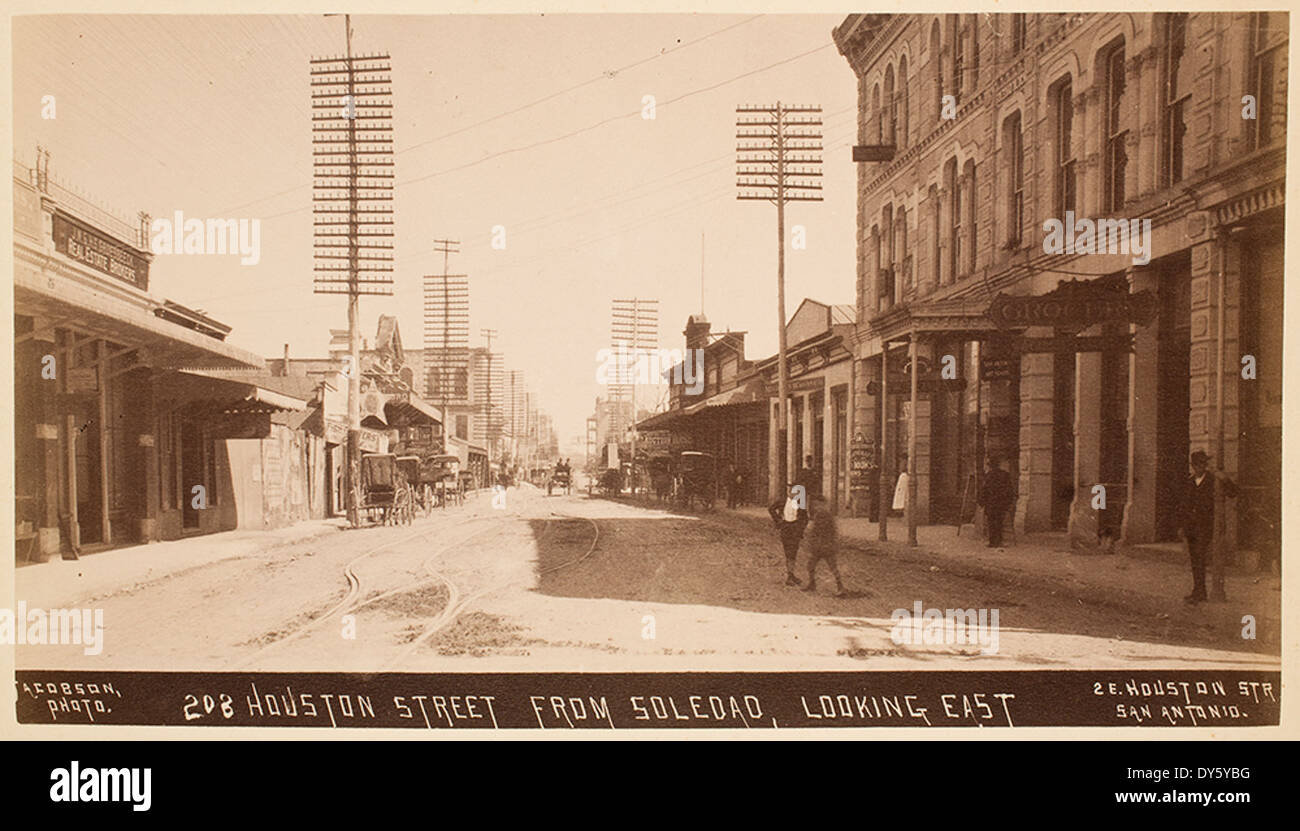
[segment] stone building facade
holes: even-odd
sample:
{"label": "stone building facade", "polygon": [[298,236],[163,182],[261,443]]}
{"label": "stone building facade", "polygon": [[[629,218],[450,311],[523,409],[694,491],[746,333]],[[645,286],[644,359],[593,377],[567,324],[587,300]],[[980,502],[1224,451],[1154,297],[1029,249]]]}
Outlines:
{"label": "stone building facade", "polygon": [[[1244,487],[1241,498],[1226,506],[1225,542],[1258,548],[1277,544],[1280,515],[1282,272],[1288,18],[1285,13],[1183,13],[850,15],[834,31],[835,42],[859,80],[859,129],[858,168],[858,243],[855,424],[869,436],[888,475],[898,470],[900,450],[915,444],[918,523],[967,520],[987,455],[1001,454],[1019,484],[1015,521],[1018,531],[1068,531],[1080,546],[1112,539],[1141,543],[1177,540],[1177,500],[1190,452],[1201,448]],[[1051,219],[1080,232],[1065,248],[1045,244]],[[1112,222],[1100,245],[1081,234],[1087,223],[1123,219],[1127,240]],[[913,402],[909,381],[913,344],[922,387]],[[1026,310],[1035,297],[1045,298],[1024,317],[1009,321],[994,308]]]}

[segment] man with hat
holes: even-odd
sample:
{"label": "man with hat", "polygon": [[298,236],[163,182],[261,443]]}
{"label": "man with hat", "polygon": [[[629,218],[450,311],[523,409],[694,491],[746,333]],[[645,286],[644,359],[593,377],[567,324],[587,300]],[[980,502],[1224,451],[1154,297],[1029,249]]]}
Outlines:
{"label": "man with hat", "polygon": [[[1188,548],[1194,584],[1192,592],[1183,599],[1193,605],[1207,601],[1205,574],[1207,562],[1212,558],[1215,526],[1215,485],[1216,479],[1222,483],[1224,495],[1235,498],[1237,491],[1235,484],[1228,478],[1209,470],[1210,455],[1201,450],[1195,450],[1190,457],[1192,472],[1185,483],[1181,509],[1181,526]],[[1216,596],[1222,593],[1222,573],[1216,568]]]}
{"label": "man with hat", "polygon": [[1009,473],[1001,468],[1001,459],[999,455],[990,453],[988,457],[988,468],[979,491],[978,502],[984,509],[988,535],[988,547],[1001,549],[1003,545],[1003,532],[1006,516],[1015,501],[1015,488]]}

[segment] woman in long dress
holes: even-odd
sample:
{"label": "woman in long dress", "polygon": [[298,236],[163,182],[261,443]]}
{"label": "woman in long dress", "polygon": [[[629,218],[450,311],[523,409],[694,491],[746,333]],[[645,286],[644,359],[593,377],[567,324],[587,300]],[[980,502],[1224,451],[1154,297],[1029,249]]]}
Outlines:
{"label": "woman in long dress", "polygon": [[909,487],[909,475],[907,471],[907,455],[903,454],[901,458],[899,466],[900,470],[893,496],[892,510],[900,512],[905,511]]}

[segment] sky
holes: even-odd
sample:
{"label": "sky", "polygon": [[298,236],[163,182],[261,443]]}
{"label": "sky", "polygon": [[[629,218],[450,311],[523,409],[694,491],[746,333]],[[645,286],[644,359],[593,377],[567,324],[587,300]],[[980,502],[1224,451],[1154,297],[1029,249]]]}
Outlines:
{"label": "sky", "polygon": [[[790,205],[786,225],[805,228],[806,249],[787,248],[786,316],[807,296],[830,304],[854,301],[855,171],[850,154],[855,132],[856,79],[830,38],[836,15],[544,15],[352,16],[354,52],[392,55],[396,189],[394,294],[361,299],[362,332],[373,340],[379,314],[397,314],[405,346],[420,347],[422,277],[443,267],[434,239],[460,240],[450,270],[471,275],[471,345],[482,345],[481,327],[499,331],[493,345],[554,417],[562,445],[581,437],[594,405],[599,351],[610,343],[611,300],[635,297],[659,299],[661,347],[680,349],[686,316],[704,311],[716,330],[746,330],[748,358],[763,359],[776,350],[776,210],[771,204],[736,200],[735,106],[754,103],[817,104],[825,109],[824,202]],[[151,268],[151,294],[197,308],[234,328],[228,341],[266,356],[324,356],[331,328],[346,328],[346,299],[312,293],[310,59],[344,52],[344,22],[338,16],[61,16],[14,17],[14,147],[17,160],[33,166],[38,143],[51,151],[51,173],[134,223],[135,215],[261,220],[261,257],[257,265],[241,265],[238,255],[158,255]],[[505,249],[492,248],[494,225],[505,227]],[[55,118],[42,118],[42,99],[54,95]],[[654,119],[643,118],[645,96],[654,96]]]}

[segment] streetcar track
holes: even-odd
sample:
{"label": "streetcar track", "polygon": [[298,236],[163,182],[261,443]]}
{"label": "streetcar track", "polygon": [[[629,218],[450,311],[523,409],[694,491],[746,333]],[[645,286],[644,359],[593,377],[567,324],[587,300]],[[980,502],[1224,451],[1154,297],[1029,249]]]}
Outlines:
{"label": "streetcar track", "polygon": [[[433,571],[430,567],[433,557],[425,561],[425,569],[435,577],[442,580],[449,592],[449,599],[442,612],[427,625],[424,631],[412,641],[396,656],[382,667],[380,671],[389,671],[405,662],[407,658],[431,638],[455,621],[472,603],[489,594],[517,584],[518,580],[509,580],[485,587],[460,601],[459,591],[452,582],[442,575]],[[591,518],[559,514],[553,511],[552,516],[573,520],[584,519],[591,523],[594,533],[592,540],[584,554],[570,561],[538,571],[538,576],[580,564],[593,554],[600,536],[599,525]],[[556,521],[547,517],[545,529],[537,538],[536,543],[540,544]]]}
{"label": "streetcar track", "polygon": [[[380,598],[413,588],[410,584],[358,604],[357,600],[362,593],[362,582],[355,570],[356,565],[367,558],[382,551],[429,535],[437,529],[425,529],[375,547],[353,558],[345,564],[343,571],[348,584],[348,590],[344,598],[326,611],[300,626],[289,634],[268,644],[243,660],[235,663],[233,667],[237,669],[245,667],[277,648],[294,641],[341,613],[347,613],[374,602]],[[481,531],[445,545],[440,552],[473,538]],[[466,521],[472,523],[494,518],[489,516],[471,518]]]}
{"label": "streetcar track", "polygon": [[[341,614],[353,613],[390,597],[419,590],[431,585],[442,585],[447,592],[447,599],[441,612],[428,623],[423,632],[407,645],[385,668],[402,663],[408,655],[457,619],[471,603],[485,595],[511,585],[516,581],[495,584],[462,598],[460,588],[449,578],[434,567],[435,560],[489,532],[500,532],[501,526],[495,524],[441,545],[421,563],[425,575],[371,597],[363,598],[365,583],[356,568],[365,560],[381,552],[434,534],[439,529],[424,529],[374,547],[352,558],[343,566],[343,574],[348,586],[345,596],[327,610],[233,665],[236,669],[248,667],[276,649],[299,640]],[[594,551],[600,532],[596,523],[588,518],[576,517],[552,512],[552,516],[567,519],[588,519],[595,532],[590,545],[581,557],[541,571],[547,573],[575,565],[589,558]],[[543,529],[535,541],[539,546],[550,534],[556,523],[552,517],[545,517]],[[490,514],[466,519],[468,524],[501,518]],[[522,512],[510,511],[511,518],[529,520]]]}

